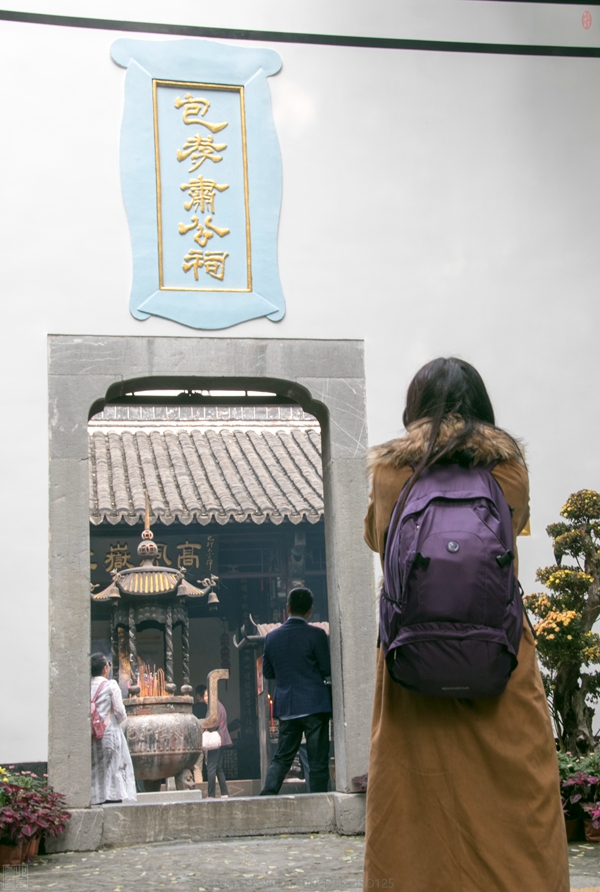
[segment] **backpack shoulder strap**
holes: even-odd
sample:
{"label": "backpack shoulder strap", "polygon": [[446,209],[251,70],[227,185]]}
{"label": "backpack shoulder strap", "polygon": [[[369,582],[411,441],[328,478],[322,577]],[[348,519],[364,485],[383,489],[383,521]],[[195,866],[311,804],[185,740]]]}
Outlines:
{"label": "backpack shoulder strap", "polygon": [[394,513],[397,513],[396,509],[402,498],[404,493],[414,474],[416,466],[416,463],[412,463],[408,466],[412,469],[412,473],[408,479],[404,482],[393,509],[389,524],[387,526],[384,532],[384,548],[382,558],[384,562],[388,538],[394,517]]}
{"label": "backpack shoulder strap", "polygon": [[94,695],[91,700],[92,703],[95,703],[96,699],[98,696],[100,692],[108,682],[105,678],[99,685]]}

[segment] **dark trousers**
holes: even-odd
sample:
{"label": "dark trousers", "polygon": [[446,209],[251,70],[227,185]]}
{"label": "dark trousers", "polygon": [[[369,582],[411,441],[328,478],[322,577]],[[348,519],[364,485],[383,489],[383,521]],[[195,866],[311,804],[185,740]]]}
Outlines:
{"label": "dark trousers", "polygon": [[264,787],[260,795],[277,795],[294,759],[300,745],[303,733],[305,734],[309,771],[310,792],[314,793],[326,792],[329,776],[329,713],[318,713],[299,718],[279,721],[279,744],[268,771]]}
{"label": "dark trousers", "polygon": [[[306,793],[312,792],[310,788],[309,771],[306,743],[301,743],[298,751],[298,755],[302,769],[305,783]],[[328,776],[327,789],[328,793],[332,789],[331,778],[332,777]]]}
{"label": "dark trousers", "polygon": [[223,796],[228,796],[228,790],[223,765],[223,747],[206,751],[206,762],[208,785],[207,796],[214,799],[216,791],[216,780],[218,777],[221,794]]}

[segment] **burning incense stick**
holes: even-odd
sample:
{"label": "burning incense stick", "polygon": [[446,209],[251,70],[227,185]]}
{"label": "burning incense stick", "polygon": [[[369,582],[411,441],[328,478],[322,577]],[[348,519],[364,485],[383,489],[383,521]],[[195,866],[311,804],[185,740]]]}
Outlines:
{"label": "burning incense stick", "polygon": [[154,664],[148,664],[140,658],[139,661],[139,675],[140,697],[166,697],[165,680],[164,672],[161,668],[157,670]]}

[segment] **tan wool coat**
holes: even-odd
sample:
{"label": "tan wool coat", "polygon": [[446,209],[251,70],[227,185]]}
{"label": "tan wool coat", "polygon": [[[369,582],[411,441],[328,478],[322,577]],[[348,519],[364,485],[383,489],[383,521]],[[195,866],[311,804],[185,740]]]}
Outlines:
{"label": "tan wool coat", "polygon": [[[364,889],[393,889],[405,892],[569,892],[566,834],[560,799],[555,743],[531,631],[525,622],[517,665],[501,697],[478,699],[433,698],[413,693],[390,680],[382,654],[378,648],[368,784]],[[383,556],[384,535],[400,491],[412,472],[410,465],[423,456],[430,428],[427,421],[411,425],[407,436],[372,450],[372,488],[365,524],[365,538],[369,547]],[[498,463],[492,472],[513,511],[513,528],[515,539],[529,518],[528,472],[520,449],[511,438],[491,426],[481,425],[468,443],[475,464]],[[460,420],[448,419],[441,430],[439,443],[452,434]]]}

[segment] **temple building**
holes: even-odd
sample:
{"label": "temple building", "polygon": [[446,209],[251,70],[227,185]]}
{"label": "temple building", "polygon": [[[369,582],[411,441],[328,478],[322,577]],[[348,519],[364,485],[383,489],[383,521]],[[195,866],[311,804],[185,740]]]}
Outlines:
{"label": "temple building", "polygon": [[[261,774],[257,698],[256,653],[248,648],[237,649],[232,638],[245,626],[285,622],[286,595],[293,585],[307,585],[314,593],[313,621],[326,622],[328,618],[323,507],[323,478],[320,428],[317,420],[297,405],[184,405],[171,402],[166,405],[107,405],[89,421],[90,533],[90,579],[94,593],[105,589],[115,572],[138,565],[137,546],[144,526],[146,492],[157,550],[156,565],[183,571],[192,586],[216,575],[217,613],[211,613],[206,598],[188,601],[191,684],[205,683],[208,672],[216,668],[229,669],[229,678],[219,691],[232,729],[233,746],[225,751],[227,779],[259,779]],[[144,664],[165,670],[163,640],[158,624],[148,619],[137,636],[137,651]],[[92,602],[92,651],[111,651],[110,604],[104,600]],[[124,630],[119,630],[119,680],[125,697],[130,679],[127,642]],[[174,625],[174,681],[178,690],[182,683],[181,648],[177,646],[182,626]]]}

